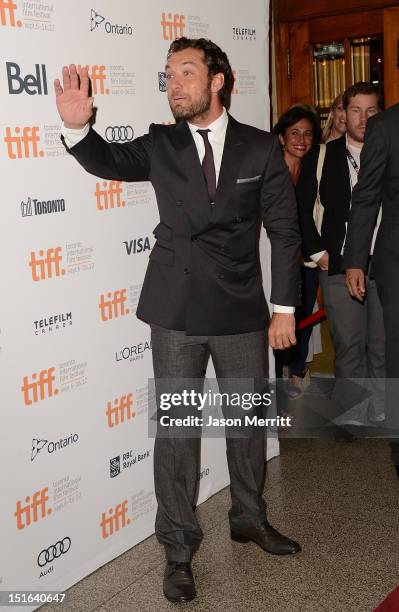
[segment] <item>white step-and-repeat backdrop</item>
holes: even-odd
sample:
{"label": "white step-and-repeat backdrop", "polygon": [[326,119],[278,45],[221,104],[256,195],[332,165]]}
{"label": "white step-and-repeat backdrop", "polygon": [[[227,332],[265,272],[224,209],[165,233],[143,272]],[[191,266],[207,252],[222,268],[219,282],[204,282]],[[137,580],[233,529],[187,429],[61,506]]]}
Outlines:
{"label": "white step-and-repeat backdrop", "polygon": [[[268,3],[264,0],[202,0],[131,2],[127,0],[66,2],[61,0],[0,0],[0,153],[1,175],[0,239],[2,296],[0,302],[1,423],[0,590],[63,590],[153,533],[156,504],[153,489],[152,460],[153,440],[147,437],[147,379],[152,376],[149,327],[134,317],[158,217],[154,192],[148,183],[127,184],[99,179],[84,172],[60,142],[60,120],[56,110],[53,83],[64,64],[88,65],[97,109],[95,128],[110,142],[125,142],[146,132],[151,122],[172,123],[165,91],[164,65],[167,50],[174,37],[210,37],[228,53],[236,78],[231,112],[239,120],[267,129],[269,121]],[[228,483],[224,440],[205,439],[203,447],[199,502]],[[262,246],[267,281],[267,241]]]}

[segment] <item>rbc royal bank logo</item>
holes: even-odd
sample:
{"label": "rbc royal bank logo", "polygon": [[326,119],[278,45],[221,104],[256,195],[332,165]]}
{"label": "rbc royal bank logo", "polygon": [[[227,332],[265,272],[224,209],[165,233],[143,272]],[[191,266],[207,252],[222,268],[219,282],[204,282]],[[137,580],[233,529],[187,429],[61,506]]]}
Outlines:
{"label": "rbc royal bank logo", "polygon": [[158,72],[158,81],[159,91],[165,93],[167,90],[167,86],[166,73],[164,72]]}

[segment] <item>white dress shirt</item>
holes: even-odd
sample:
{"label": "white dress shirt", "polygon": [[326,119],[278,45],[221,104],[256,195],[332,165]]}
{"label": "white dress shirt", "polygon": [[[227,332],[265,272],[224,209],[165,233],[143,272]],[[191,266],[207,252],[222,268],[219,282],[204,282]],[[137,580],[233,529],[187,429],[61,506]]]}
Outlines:
{"label": "white dress shirt", "polygon": [[[347,133],[346,135],[346,146],[352,155],[359,169],[360,167],[360,156],[362,147],[357,147],[348,143]],[[348,157],[347,162],[349,170],[350,175],[350,179],[351,193],[357,183],[358,179],[358,174],[352,164]],[[380,223],[381,219],[381,208],[380,208],[374,232],[370,250],[370,254],[373,254],[375,240]],[[325,250],[311,255],[311,258],[316,264],[322,256],[327,252]],[[343,245],[341,251],[341,255],[343,255],[346,239],[346,232],[348,223],[346,221],[345,226],[345,237]]]}
{"label": "white dress shirt", "polygon": [[[209,129],[208,138],[212,148],[214,159],[216,178],[216,185],[217,185],[219,177],[224,147],[226,133],[228,122],[228,116],[225,107],[217,119],[207,126],[201,126],[201,128],[189,122],[188,126],[192,134],[198,153],[201,164],[205,154],[205,147],[203,137],[198,133],[197,129]],[[81,129],[66,128],[63,123],[61,132],[68,147],[70,148],[76,145],[86,136],[89,131],[89,124],[87,124]],[[273,311],[277,313],[293,314],[295,311],[295,307],[291,306],[273,305]]]}

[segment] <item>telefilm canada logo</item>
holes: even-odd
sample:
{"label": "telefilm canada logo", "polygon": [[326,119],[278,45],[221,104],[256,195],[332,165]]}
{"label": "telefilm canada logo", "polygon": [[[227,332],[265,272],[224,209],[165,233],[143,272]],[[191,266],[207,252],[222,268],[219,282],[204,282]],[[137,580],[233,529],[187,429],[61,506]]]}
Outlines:
{"label": "telefilm canada logo", "polygon": [[91,32],[92,32],[98,29],[103,29],[107,34],[124,35],[133,36],[133,27],[128,24],[120,25],[122,24],[113,23],[105,17],[97,12],[95,9],[91,9],[91,23],[90,28]]}
{"label": "telefilm canada logo", "polygon": [[29,196],[25,201],[21,201],[20,208],[22,217],[25,218],[65,212],[66,208],[65,203],[65,199],[61,198],[45,200]]}
{"label": "telefilm canada logo", "polygon": [[64,312],[45,317],[41,319],[38,319],[33,322],[34,334],[37,336],[51,333],[55,331],[59,331],[71,326],[72,326],[73,322],[72,316],[72,312]]}
{"label": "telefilm canada logo", "polygon": [[256,28],[237,26],[232,28],[233,40],[242,41],[256,41]]}
{"label": "telefilm canada logo", "polygon": [[46,453],[51,455],[56,452],[66,448],[71,445],[76,444],[79,440],[79,435],[76,433],[72,433],[66,437],[61,438],[56,441],[37,438],[32,438],[31,459],[32,463],[43,450]]}

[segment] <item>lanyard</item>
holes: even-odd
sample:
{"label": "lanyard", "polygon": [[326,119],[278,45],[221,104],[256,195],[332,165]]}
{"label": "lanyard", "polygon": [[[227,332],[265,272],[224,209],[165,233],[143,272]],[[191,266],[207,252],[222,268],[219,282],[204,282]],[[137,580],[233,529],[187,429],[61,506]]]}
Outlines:
{"label": "lanyard", "polygon": [[349,149],[347,147],[346,151],[347,157],[352,166],[357,174],[359,173],[360,168]]}

